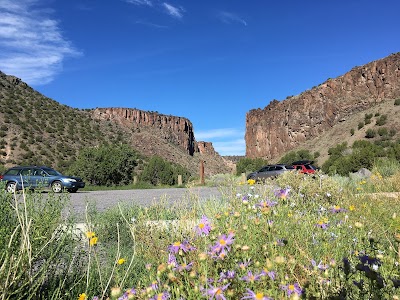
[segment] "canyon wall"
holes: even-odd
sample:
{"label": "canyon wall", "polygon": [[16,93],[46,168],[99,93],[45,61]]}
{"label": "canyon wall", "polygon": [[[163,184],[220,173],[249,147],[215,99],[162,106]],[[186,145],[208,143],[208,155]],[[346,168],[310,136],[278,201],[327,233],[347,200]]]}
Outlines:
{"label": "canyon wall", "polygon": [[281,102],[274,100],[263,109],[256,109],[249,111],[246,115],[246,156],[252,158],[260,157],[268,159],[274,159],[307,140],[314,138],[355,112],[361,111],[381,102],[400,98],[400,52],[353,69],[345,74],[334,79],[330,79],[316,87],[304,92],[297,96],[289,97]]}

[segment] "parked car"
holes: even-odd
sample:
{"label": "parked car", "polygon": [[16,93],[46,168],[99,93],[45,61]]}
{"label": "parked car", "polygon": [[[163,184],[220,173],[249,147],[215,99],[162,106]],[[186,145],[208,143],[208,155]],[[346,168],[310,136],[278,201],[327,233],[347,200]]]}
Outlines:
{"label": "parked car", "polygon": [[80,188],[85,188],[85,183],[78,177],[66,176],[51,168],[43,166],[44,167],[30,166],[20,166],[18,167],[13,167],[7,170],[4,175],[0,175],[0,180],[6,183],[6,191],[12,193],[15,191],[27,188],[32,190],[37,189],[51,189],[54,193],[59,193],[65,190],[72,193],[76,192]]}
{"label": "parked car", "polygon": [[313,165],[311,165],[315,162],[308,160],[302,160],[300,161],[296,161],[292,163],[293,167],[300,172],[306,174],[313,174],[319,169]]}
{"label": "parked car", "polygon": [[287,171],[294,171],[295,169],[293,166],[284,164],[277,164],[275,165],[268,165],[255,172],[248,174],[247,179],[247,180],[252,179],[257,181],[261,181],[266,179],[267,178],[273,178]]}

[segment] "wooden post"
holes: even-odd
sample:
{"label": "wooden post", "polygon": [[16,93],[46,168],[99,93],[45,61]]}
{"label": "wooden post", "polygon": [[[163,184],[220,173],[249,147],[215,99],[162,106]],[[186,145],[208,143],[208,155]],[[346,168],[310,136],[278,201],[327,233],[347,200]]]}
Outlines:
{"label": "wooden post", "polygon": [[201,160],[200,165],[200,184],[203,185],[205,184],[204,175],[204,161]]}
{"label": "wooden post", "polygon": [[138,180],[138,177],[136,176],[134,176],[133,180],[134,178],[133,183],[135,185],[136,185]]}
{"label": "wooden post", "polygon": [[182,175],[178,175],[178,186],[181,186],[182,184]]}
{"label": "wooden post", "polygon": [[246,174],[245,173],[241,173],[241,182],[245,183],[246,181]]}

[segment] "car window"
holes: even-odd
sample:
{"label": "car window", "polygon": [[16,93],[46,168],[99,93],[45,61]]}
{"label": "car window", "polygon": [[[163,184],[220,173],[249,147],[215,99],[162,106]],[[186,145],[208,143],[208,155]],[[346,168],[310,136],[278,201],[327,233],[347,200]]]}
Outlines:
{"label": "car window", "polygon": [[296,166],[296,170],[302,170],[302,166]]}
{"label": "car window", "polygon": [[35,168],[34,171],[34,176],[45,176],[44,174],[46,173],[42,170],[37,168]]}
{"label": "car window", "polygon": [[286,169],[290,170],[294,170],[294,167],[292,166],[285,166]]}
{"label": "car window", "polygon": [[269,171],[270,167],[268,166],[264,166],[266,167],[261,168],[259,172],[265,172]]}
{"label": "car window", "polygon": [[33,170],[29,168],[25,168],[27,169],[24,169],[21,171],[21,175],[24,176],[32,176],[33,174]]}
{"label": "car window", "polygon": [[312,166],[310,165],[305,165],[305,168],[308,170],[313,170]]}
{"label": "car window", "polygon": [[279,171],[277,170],[283,170],[283,167],[281,166],[275,166],[274,169],[275,170]]}
{"label": "car window", "polygon": [[11,169],[7,171],[4,175],[18,175],[18,174],[20,170],[21,169]]}

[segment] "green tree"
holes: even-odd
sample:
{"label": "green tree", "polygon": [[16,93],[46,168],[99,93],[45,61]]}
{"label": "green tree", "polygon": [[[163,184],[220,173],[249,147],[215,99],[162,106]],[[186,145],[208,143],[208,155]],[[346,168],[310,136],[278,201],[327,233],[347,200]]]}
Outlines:
{"label": "green tree", "polygon": [[132,181],[135,165],[136,167],[139,154],[128,145],[120,145],[116,146],[108,145],[104,145],[97,148],[86,148],[81,150],[75,162],[70,166],[69,173],[82,177],[91,184],[96,185],[121,185],[128,184]]}
{"label": "green tree", "polygon": [[179,165],[169,162],[158,156],[153,156],[149,161],[147,165],[144,167],[143,171],[140,175],[140,180],[142,181],[151,183],[153,185],[173,185],[177,184],[178,179],[178,175],[182,175],[183,182],[187,182],[190,176],[190,172],[183,167]]}
{"label": "green tree", "polygon": [[260,158],[240,158],[236,165],[236,174],[239,175],[243,173],[246,173],[255,171],[268,164],[268,161],[264,159]]}
{"label": "green tree", "polygon": [[291,151],[286,154],[281,158],[279,162],[285,164],[290,164],[295,161],[304,160],[313,160],[314,158],[310,151],[309,150],[301,149],[302,150],[295,151]]}

